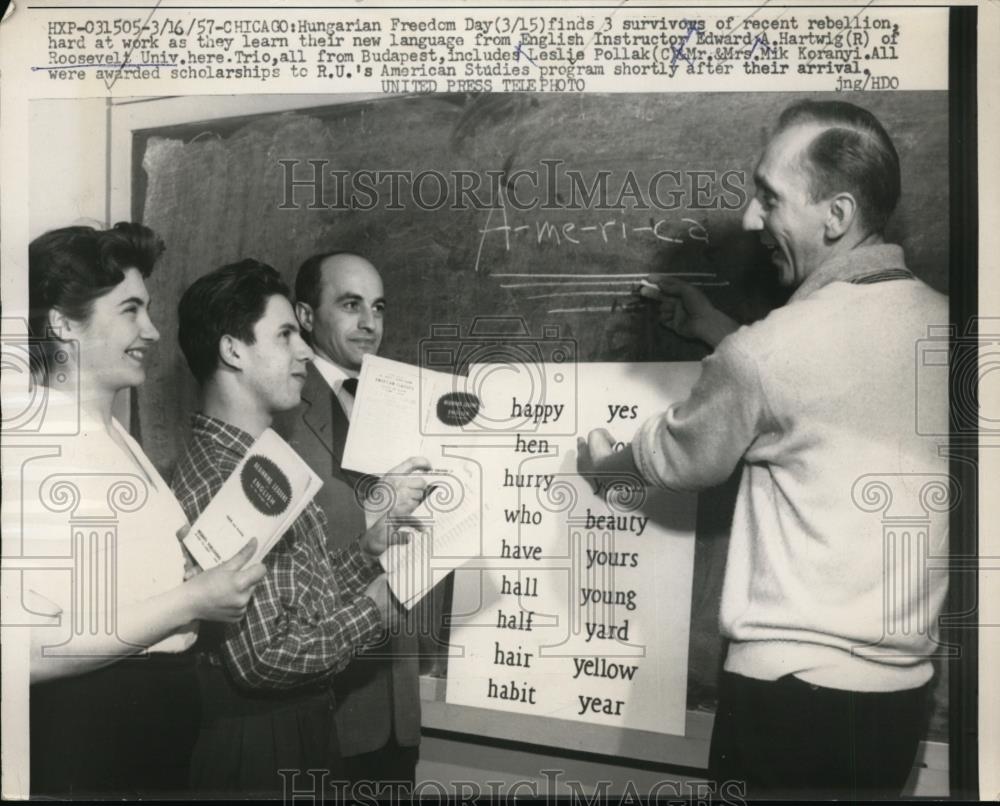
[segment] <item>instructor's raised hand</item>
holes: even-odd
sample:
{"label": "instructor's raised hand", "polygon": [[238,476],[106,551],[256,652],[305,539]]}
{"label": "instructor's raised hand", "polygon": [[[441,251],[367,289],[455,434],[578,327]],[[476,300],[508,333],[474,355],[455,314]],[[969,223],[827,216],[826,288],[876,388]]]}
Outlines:
{"label": "instructor's raised hand", "polygon": [[651,274],[646,278],[647,282],[639,290],[639,295],[660,302],[660,323],[684,338],[701,340],[714,348],[728,335],[738,329],[739,324],[717,309],[700,289],[686,282],[665,274]]}

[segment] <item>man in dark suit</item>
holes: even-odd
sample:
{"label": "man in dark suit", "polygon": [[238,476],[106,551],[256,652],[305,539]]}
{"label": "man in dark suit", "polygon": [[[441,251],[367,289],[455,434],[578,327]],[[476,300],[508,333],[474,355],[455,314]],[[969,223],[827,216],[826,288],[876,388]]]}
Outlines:
{"label": "man in dark suit", "polygon": [[[325,481],[315,499],[329,519],[329,546],[333,551],[352,542],[367,529],[366,515],[355,492],[363,478],[340,467],[363,355],[377,353],[382,337],[385,302],[381,276],[370,262],[354,253],[334,252],[312,256],[301,265],[295,284],[296,310],[303,332],[315,352],[315,361],[309,364],[300,407],[280,428],[296,450]],[[401,613],[398,627],[383,646],[355,659],[335,680],[337,730],[349,781],[414,782],[420,737],[420,703],[418,681],[418,641],[411,620]],[[420,460],[411,460],[390,472],[390,476],[428,469]]]}

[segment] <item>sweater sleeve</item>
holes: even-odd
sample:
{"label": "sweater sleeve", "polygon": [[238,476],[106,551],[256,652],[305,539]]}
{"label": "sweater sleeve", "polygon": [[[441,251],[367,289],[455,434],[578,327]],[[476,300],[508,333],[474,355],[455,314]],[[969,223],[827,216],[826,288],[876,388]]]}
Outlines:
{"label": "sweater sleeve", "polygon": [[652,417],[642,425],[633,443],[633,454],[639,471],[650,484],[677,490],[696,491],[720,484],[729,477],[762,427],[765,418],[766,404],[756,361],[743,347],[742,332],[724,339],[713,354],[702,360],[702,371],[688,398],[671,406],[663,414]]}

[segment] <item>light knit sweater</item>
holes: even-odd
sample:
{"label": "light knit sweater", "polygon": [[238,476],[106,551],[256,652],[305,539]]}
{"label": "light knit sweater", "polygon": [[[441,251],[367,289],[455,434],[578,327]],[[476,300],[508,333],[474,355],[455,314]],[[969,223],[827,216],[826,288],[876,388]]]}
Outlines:
{"label": "light knit sweater", "polygon": [[637,466],[650,484],[695,491],[724,482],[741,459],[745,462],[734,516],[720,611],[721,631],[731,640],[724,668],[744,676],[769,680],[791,673],[815,685],[859,691],[894,691],[920,686],[933,675],[929,657],[937,647],[937,621],[947,590],[948,460],[941,450],[948,433],[948,383],[939,340],[929,361],[928,328],[948,324],[947,298],[916,279],[853,285],[850,280],[905,265],[898,245],[863,247],[821,266],[798,288],[787,305],[728,336],[702,364],[702,373],[689,398],[643,424],[632,447]]}

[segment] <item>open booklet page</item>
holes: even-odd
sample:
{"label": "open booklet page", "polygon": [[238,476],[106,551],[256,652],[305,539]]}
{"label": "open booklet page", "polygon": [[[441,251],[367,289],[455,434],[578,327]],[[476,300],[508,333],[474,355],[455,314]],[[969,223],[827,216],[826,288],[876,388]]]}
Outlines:
{"label": "open booklet page", "polygon": [[[365,355],[343,458],[344,468],[381,477],[368,487],[367,505],[369,521],[391,513],[393,498],[390,476],[385,475],[410,456],[424,456],[432,463],[426,500],[399,527],[408,535],[408,543],[391,546],[381,559],[391,587],[398,600],[410,609],[455,567],[478,553],[475,537],[480,529],[483,494],[482,477],[478,464],[448,447],[465,433],[458,423],[471,401],[456,393],[456,385],[464,383],[464,378],[370,355]],[[439,417],[450,397],[459,399],[443,420]]]}

